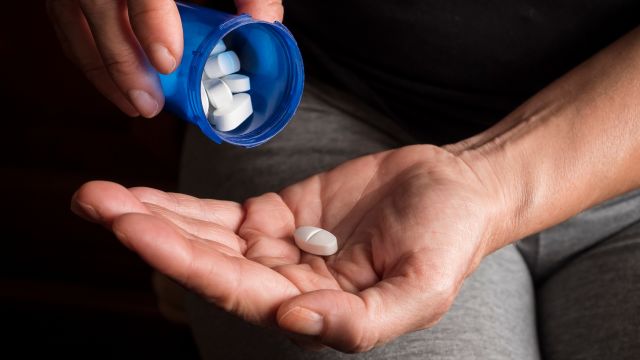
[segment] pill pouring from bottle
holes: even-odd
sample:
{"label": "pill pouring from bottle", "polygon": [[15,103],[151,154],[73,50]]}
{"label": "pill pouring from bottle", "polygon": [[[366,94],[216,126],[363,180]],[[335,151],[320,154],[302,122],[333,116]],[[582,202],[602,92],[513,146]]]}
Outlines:
{"label": "pill pouring from bottle", "polygon": [[236,73],[241,69],[240,61],[235,51],[229,50],[221,39],[213,48],[205,64],[202,77],[201,92],[203,109],[210,123],[220,131],[231,131],[237,128],[251,116],[253,112],[251,97],[247,92],[251,89],[249,76]]}

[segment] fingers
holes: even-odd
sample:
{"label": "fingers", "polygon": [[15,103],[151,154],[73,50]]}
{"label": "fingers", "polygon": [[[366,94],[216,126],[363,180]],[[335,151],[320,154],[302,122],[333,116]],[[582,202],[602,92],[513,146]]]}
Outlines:
{"label": "fingers", "polygon": [[300,263],[280,264],[273,267],[274,270],[283,275],[299,289],[302,293],[313,291],[320,289],[340,289],[340,287],[327,268],[326,264],[322,258],[314,255],[306,254],[301,258]]}
{"label": "fingers", "polygon": [[[156,189],[146,188],[136,188],[128,189],[118,184],[104,181],[93,181],[83,185],[74,195],[72,199],[71,209],[80,216],[90,221],[97,222],[110,226],[114,219],[119,216],[128,213],[156,214],[163,217],[180,229],[194,237],[217,242],[240,254],[246,250],[246,243],[234,233],[243,216],[238,204],[230,202],[219,202],[227,206],[222,206],[212,199],[210,204],[201,204],[198,199],[180,194],[174,194],[174,199],[184,198],[186,200],[178,205],[167,200],[143,203],[147,199],[157,200],[163,196],[170,198],[168,194]],[[227,213],[235,213],[234,219],[230,221],[211,222],[209,219],[217,220],[221,219],[228,220],[225,211],[230,208],[232,209]],[[163,207],[163,202],[187,214],[187,217],[175,212],[170,208]],[[204,219],[188,216],[190,212],[209,217]],[[223,213],[217,217],[215,213]]]}
{"label": "fingers", "polygon": [[238,232],[240,236],[246,240],[248,249],[245,254],[247,258],[266,263],[298,263],[300,252],[293,242],[292,238],[295,227],[295,223],[292,212],[283,201],[281,197],[273,193],[268,193],[248,200],[243,204],[246,210],[246,217]]}
{"label": "fingers", "polygon": [[134,117],[141,115],[112,79],[104,64],[96,46],[89,27],[77,1],[73,0],[48,0],[47,9],[55,30],[67,57],[83,71],[89,80],[97,89],[101,93],[127,115]]}
{"label": "fingers", "polygon": [[237,254],[244,254],[246,250],[246,242],[238,236],[233,230],[215,223],[204,221],[190,217],[183,216],[165,208],[152,204],[144,204],[154,214],[160,216],[179,228],[184,232],[186,236],[216,242],[224,245]]}
{"label": "fingers", "polygon": [[136,36],[141,45],[154,67],[159,71],[166,74],[172,72],[180,61],[183,50],[183,37],[181,21],[175,2],[172,0],[128,0],[129,15],[129,19]]}
{"label": "fingers", "polygon": [[90,221],[101,223],[109,227],[114,219],[119,216],[126,213],[140,213],[149,214],[149,212],[143,204],[124,187],[116,183],[104,181],[91,181],[80,187],[73,196],[71,202],[71,210],[78,215]]}
{"label": "fingers", "polygon": [[367,351],[376,346],[385,343],[402,334],[424,328],[435,323],[449,307],[457,290],[454,279],[444,278],[435,274],[425,272],[416,262],[410,260],[395,274],[358,294],[354,294],[339,290],[320,290],[303,294],[286,302],[279,307],[277,316],[278,324],[287,331],[310,336],[324,344],[339,350],[349,352],[358,352]]}
{"label": "fingers", "polygon": [[164,104],[164,97],[161,91],[157,74],[153,71],[135,37],[129,22],[127,4],[124,0],[79,0],[81,8],[91,29],[95,42],[100,53],[104,64],[111,77],[118,87],[128,98],[141,115],[149,118],[155,116],[161,109]]}
{"label": "fingers", "polygon": [[261,265],[238,256],[231,256],[219,250],[221,245],[214,242],[190,240],[183,236],[169,223],[155,216],[132,213],[120,216],[113,222],[113,230],[119,239],[157,270],[175,279],[185,286],[201,294],[204,298],[252,323],[259,324],[271,324],[278,306],[285,300],[299,294],[298,290],[283,276]]}
{"label": "fingers", "polygon": [[194,254],[189,240],[183,236],[167,223],[152,215],[129,213],[117,217],[114,221],[112,228],[118,239],[127,245],[131,250],[136,252],[149,264],[161,272],[182,282],[188,282],[190,269],[189,265],[193,258]]}
{"label": "fingers", "polygon": [[[195,223],[174,222],[180,215],[166,213],[164,218],[150,212],[147,208],[131,191],[115,183],[104,181],[92,181],[82,186],[72,197],[72,210],[83,217],[110,227],[123,244],[137,253],[154,268],[178,281],[185,286],[203,295],[206,299],[252,323],[265,325],[273,324],[278,306],[285,300],[297,295],[301,292],[282,275],[256,262],[246,259],[233,249],[233,242],[238,239],[233,232],[213,224],[206,231],[209,237],[218,235],[217,241],[207,241],[195,236],[186,236],[179,226],[190,227]],[[138,188],[138,195],[144,191],[151,193],[145,188]],[[197,223],[201,220],[191,219]]]}
{"label": "fingers", "polygon": [[275,21],[282,21],[284,12],[283,6],[281,0],[235,0],[236,8],[237,6],[238,13],[246,13],[250,15],[254,18],[260,20],[272,22]]}
{"label": "fingers", "polygon": [[175,213],[186,217],[214,223],[225,227],[237,233],[237,231],[244,218],[244,212],[241,205],[235,202],[227,201],[196,198],[185,194],[171,193],[164,192],[156,189],[145,187],[135,187],[129,189],[141,202],[153,204],[167,209]]}

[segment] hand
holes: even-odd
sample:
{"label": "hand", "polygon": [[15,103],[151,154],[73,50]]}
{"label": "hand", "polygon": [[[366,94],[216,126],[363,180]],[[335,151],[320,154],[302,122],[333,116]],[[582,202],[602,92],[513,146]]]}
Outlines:
{"label": "hand", "polygon": [[[183,35],[180,17],[175,2],[171,0],[47,0],[47,8],[58,37],[67,56],[77,65],[100,92],[129,116],[153,117],[163,108],[164,100],[158,78],[152,67],[164,74],[171,73],[180,62],[183,50]],[[282,20],[283,10],[281,1],[259,0],[236,0],[239,13],[247,13],[258,19],[269,21]]]}
{"label": "hand", "polygon": [[[148,188],[125,188],[109,182],[89,182],[79,189],[72,200],[72,208],[77,214],[110,228],[122,242],[158,270],[170,276],[215,304],[253,323],[278,326],[288,332],[305,335],[307,339],[347,352],[365,351],[405,333],[431,326],[448,310],[464,279],[492,249],[492,240],[499,235],[501,199],[488,181],[458,157],[440,148],[420,145],[362,157],[288,187],[278,194],[270,193],[247,200],[244,204],[215,200],[202,200],[184,195],[166,193]],[[293,230],[300,225],[317,226],[329,230],[339,238],[339,252],[325,258],[301,252],[293,243]]]}

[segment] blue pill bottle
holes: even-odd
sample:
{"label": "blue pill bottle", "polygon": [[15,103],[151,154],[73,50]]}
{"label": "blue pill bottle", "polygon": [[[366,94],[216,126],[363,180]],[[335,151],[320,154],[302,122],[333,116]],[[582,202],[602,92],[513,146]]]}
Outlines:
{"label": "blue pill bottle", "polygon": [[[175,71],[168,75],[159,74],[161,86],[166,99],[165,108],[181,118],[198,126],[204,135],[217,143],[224,142],[243,147],[253,147],[263,144],[279,133],[292,118],[301,100],[304,83],[304,71],[302,58],[294,38],[284,25],[278,22],[271,23],[256,20],[248,15],[233,15],[200,6],[177,2],[184,32],[184,53],[180,64]],[[219,40],[224,40],[228,50],[236,51],[241,63],[241,73],[249,76],[251,81],[251,95],[254,112],[244,123],[234,130],[226,132],[219,131],[209,123],[203,108],[201,96],[201,83],[204,66],[211,51]]]}

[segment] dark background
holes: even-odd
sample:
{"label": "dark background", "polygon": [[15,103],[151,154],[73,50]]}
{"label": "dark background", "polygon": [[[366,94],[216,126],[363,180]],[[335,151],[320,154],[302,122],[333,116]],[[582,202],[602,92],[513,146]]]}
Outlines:
{"label": "dark background", "polygon": [[158,311],[150,282],[151,269],[135,255],[119,244],[108,231],[79,219],[69,211],[69,201],[74,191],[84,182],[95,179],[113,180],[128,186],[146,185],[169,191],[176,189],[181,144],[185,123],[164,113],[154,119],[129,119],[104,100],[62,54],[46,14],[44,1],[13,1],[0,11],[1,91],[3,135],[1,140],[2,168],[0,175],[2,202],[3,246],[0,252],[0,318],[2,359],[16,349],[21,359],[37,355],[94,358],[195,358],[197,353],[188,327],[167,321]]}

